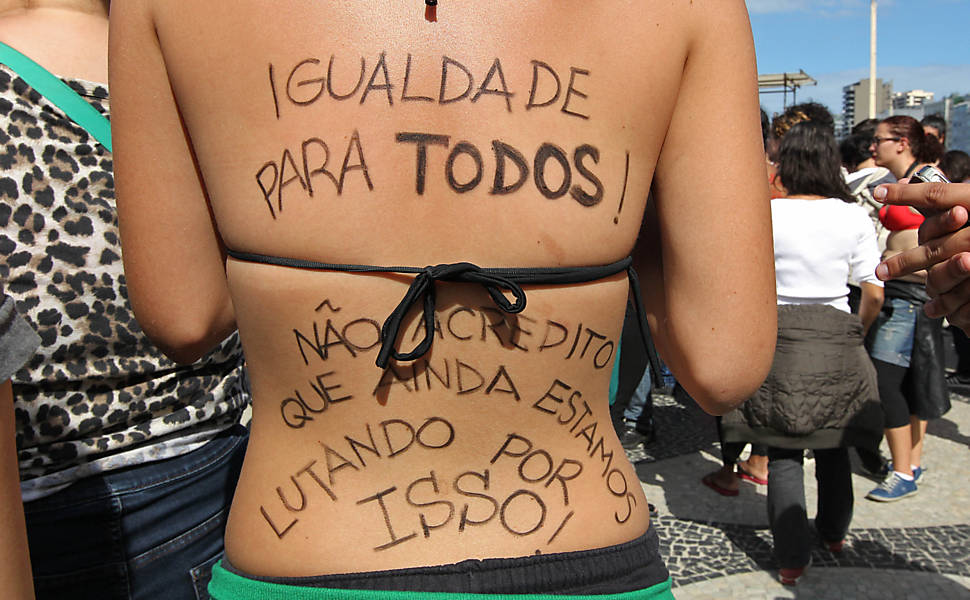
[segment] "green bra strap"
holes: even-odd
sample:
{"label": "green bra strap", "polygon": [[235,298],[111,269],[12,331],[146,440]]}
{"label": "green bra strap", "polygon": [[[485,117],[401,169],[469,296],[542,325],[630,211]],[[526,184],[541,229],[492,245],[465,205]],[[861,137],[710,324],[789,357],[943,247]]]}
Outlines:
{"label": "green bra strap", "polygon": [[7,65],[35,90],[56,106],[110,151],[112,150],[110,124],[109,120],[65,83],[38,64],[12,47],[0,42],[0,63]]}

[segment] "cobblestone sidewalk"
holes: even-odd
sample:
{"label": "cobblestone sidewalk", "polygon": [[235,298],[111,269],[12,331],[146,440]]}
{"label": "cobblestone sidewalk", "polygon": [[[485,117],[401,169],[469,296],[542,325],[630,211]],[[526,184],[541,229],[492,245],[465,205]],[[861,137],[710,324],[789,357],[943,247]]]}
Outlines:
{"label": "cobblestone sidewalk", "polygon": [[[877,484],[854,462],[855,511],[845,550],[837,557],[820,546],[813,552],[813,565],[793,588],[778,583],[765,507],[765,487],[743,482],[738,497],[723,497],[701,484],[700,477],[721,467],[714,420],[691,402],[654,394],[654,412],[658,442],[628,452],[650,502],[656,506],[660,516],[654,519],[678,600],[739,599],[921,599],[944,600],[970,599],[970,399],[952,394],[953,408],[946,416],[930,423],[924,453],[927,470],[917,495],[888,505],[865,500],[865,495]],[[805,486],[810,518],[816,495],[813,461],[806,461]]]}

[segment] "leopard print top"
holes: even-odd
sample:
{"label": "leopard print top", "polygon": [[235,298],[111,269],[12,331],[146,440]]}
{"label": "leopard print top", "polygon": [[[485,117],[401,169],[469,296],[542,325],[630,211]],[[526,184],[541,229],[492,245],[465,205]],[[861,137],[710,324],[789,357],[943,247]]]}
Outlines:
{"label": "leopard print top", "polygon": [[[0,280],[21,314],[39,334],[43,343],[31,360],[14,375],[16,435],[24,500],[42,497],[91,474],[182,454],[202,445],[220,431],[237,422],[248,401],[240,346],[235,335],[194,365],[180,367],[163,356],[140,330],[128,303],[119,242],[111,153],[5,66],[0,66]],[[107,117],[109,108],[107,86],[76,80],[64,80]]]}

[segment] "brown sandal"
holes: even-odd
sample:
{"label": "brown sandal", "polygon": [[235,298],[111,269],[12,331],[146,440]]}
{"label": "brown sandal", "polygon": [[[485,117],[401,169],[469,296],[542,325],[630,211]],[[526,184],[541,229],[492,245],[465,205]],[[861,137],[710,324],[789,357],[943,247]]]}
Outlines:
{"label": "brown sandal", "polygon": [[739,490],[732,490],[719,485],[714,479],[715,473],[711,473],[702,477],[702,483],[721,495],[729,497],[734,497],[739,495]]}

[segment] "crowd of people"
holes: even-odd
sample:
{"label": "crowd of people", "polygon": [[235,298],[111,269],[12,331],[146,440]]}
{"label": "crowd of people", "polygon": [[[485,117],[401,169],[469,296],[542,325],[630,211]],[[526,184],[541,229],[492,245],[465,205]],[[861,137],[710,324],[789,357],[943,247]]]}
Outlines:
{"label": "crowd of people", "polygon": [[[826,107],[810,102],[789,107],[769,124],[763,123],[772,211],[779,328],[774,366],[762,388],[739,409],[716,419],[723,466],[700,481],[722,496],[738,496],[741,481],[767,486],[767,510],[782,582],[794,585],[809,563],[812,543],[820,543],[834,553],[842,551],[852,514],[853,496],[848,449],[855,448],[864,471],[880,483],[865,498],[888,503],[915,495],[926,467],[922,459],[927,423],[950,410],[949,391],[965,392],[959,385],[968,372],[967,337],[959,327],[950,327],[960,364],[954,374],[945,378],[942,316],[958,318],[958,313],[923,310],[935,291],[927,286],[927,271],[913,267],[891,278],[886,271],[877,277],[877,264],[894,265],[933,246],[919,245],[920,230],[927,239],[940,236],[919,229],[925,218],[915,204],[887,204],[885,185],[907,180],[922,167],[933,164],[954,183],[967,180],[965,151],[945,149],[946,121],[936,114],[919,121],[908,116],[863,120],[837,145],[833,120]],[[806,515],[802,463],[807,453],[814,459],[819,494],[813,533]],[[959,255],[951,260],[951,277],[938,290],[959,294],[954,268],[964,269]],[[878,449],[883,437],[890,454],[888,461]],[[742,450],[750,442],[750,454],[742,461]],[[926,195],[933,188],[915,187]]]}
{"label": "crowd of people", "polygon": [[[649,377],[641,379],[619,437],[611,426],[608,385],[622,345],[641,343],[662,358],[684,392],[721,422],[725,469],[704,483],[721,494],[737,493],[736,475],[766,486],[781,580],[794,584],[806,566],[811,537],[801,482],[804,452],[813,451],[822,490],[814,526],[831,551],[839,550],[852,519],[847,448],[876,449],[884,426],[893,459],[873,496],[905,497],[918,487],[925,423],[947,409],[923,384],[943,385],[939,319],[970,326],[970,235],[964,231],[970,194],[962,187],[880,185],[934,162],[955,179],[967,171],[967,154],[944,153],[945,123],[880,120],[841,161],[827,112],[809,103],[759,125],[754,50],[744,2],[655,6],[662,36],[643,35],[640,19],[593,12],[580,0],[533,6],[364,3],[178,3],[148,0],[11,0],[0,3],[0,497],[0,586],[10,598],[378,598],[395,591],[589,597],[672,598],[671,586],[646,498],[623,448],[654,440]],[[796,406],[805,397],[826,398],[807,414]],[[850,309],[849,282],[860,290],[855,315]],[[753,455],[736,467],[747,442]]]}

